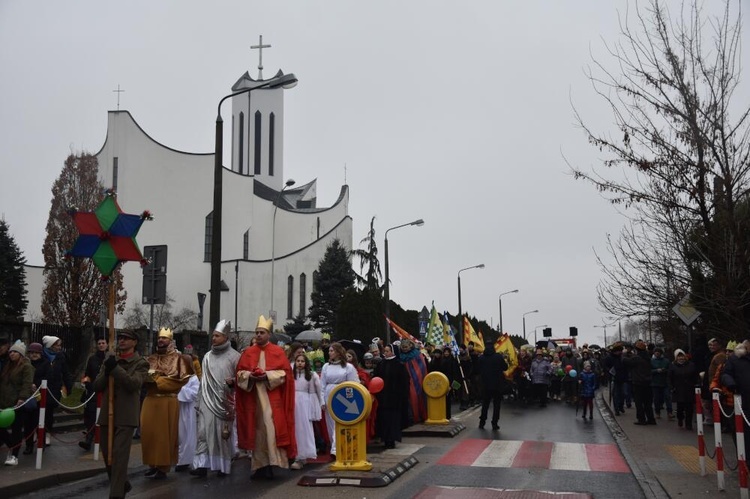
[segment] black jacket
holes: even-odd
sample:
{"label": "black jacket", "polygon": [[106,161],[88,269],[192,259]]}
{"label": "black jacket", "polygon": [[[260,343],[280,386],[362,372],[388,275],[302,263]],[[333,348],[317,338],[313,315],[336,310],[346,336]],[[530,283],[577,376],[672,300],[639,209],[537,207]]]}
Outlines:
{"label": "black jacket", "polygon": [[477,365],[483,388],[488,391],[494,391],[499,390],[504,382],[504,372],[509,368],[503,356],[497,353],[491,348],[486,348],[484,352],[479,358]]}
{"label": "black jacket", "polygon": [[629,356],[623,356],[622,361],[624,366],[629,370],[631,381],[633,384],[642,385],[650,385],[651,381],[651,369],[650,354],[645,350],[636,350],[634,354]]}

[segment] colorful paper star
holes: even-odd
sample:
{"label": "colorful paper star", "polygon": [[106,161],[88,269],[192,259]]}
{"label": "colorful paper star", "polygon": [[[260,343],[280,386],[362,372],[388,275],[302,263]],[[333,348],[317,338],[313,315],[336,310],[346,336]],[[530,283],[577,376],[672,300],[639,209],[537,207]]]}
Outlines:
{"label": "colorful paper star", "polygon": [[72,211],[71,214],[79,232],[79,236],[73,248],[68,252],[69,256],[91,258],[104,277],[108,277],[115,269],[120,262],[129,261],[143,261],[143,257],[135,238],[144,220],[153,219],[149,211],[141,215],[127,214],[123,213],[116,200],[114,192],[110,190],[102,201],[93,212],[82,212]]}

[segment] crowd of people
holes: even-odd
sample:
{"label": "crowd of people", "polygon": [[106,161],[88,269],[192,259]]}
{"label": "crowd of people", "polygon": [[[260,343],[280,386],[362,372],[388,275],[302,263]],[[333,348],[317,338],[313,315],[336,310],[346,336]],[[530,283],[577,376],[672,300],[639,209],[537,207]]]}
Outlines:
{"label": "crowd of people", "polygon": [[[583,420],[594,419],[593,403],[598,387],[608,384],[616,417],[635,405],[635,425],[656,425],[663,413],[680,428],[693,429],[695,386],[703,386],[705,422],[711,425],[710,392],[719,391],[726,414],[731,412],[732,392],[742,393],[750,409],[750,359],[746,355],[749,343],[722,345],[717,338],[707,341],[705,355],[689,355],[677,348],[668,359],[663,349],[639,340],[632,344],[616,343],[606,350],[595,348],[520,348],[516,363],[495,351],[492,345],[422,345],[406,337],[387,345],[377,338],[356,352],[325,336],[319,345],[294,342],[283,346],[271,343],[272,321],[260,316],[251,344],[240,352],[230,340],[231,324],[221,320],[211,333],[211,348],[200,360],[189,346],[178,352],[171,329],[160,329],[153,354],[140,355],[138,334],[125,329],[117,334],[117,354],[109,353],[107,339],[99,338],[82,374],[85,436],[78,445],[90,451],[96,423],[101,427],[101,447],[110,481],[110,497],[124,497],[131,488],[126,475],[133,437],[141,439],[142,461],[149,466],[146,477],[162,481],[174,470],[200,478],[214,472],[220,478],[230,474],[236,458],[250,456],[253,479],[273,479],[275,468],[302,469],[308,461],[337,455],[335,423],[326,409],[330,395],[341,382],[361,383],[374,394],[366,432],[367,440],[379,439],[387,450],[400,443],[403,429],[427,420],[426,398],[421,385],[429,372],[442,372],[450,386],[444,400],[447,420],[455,402],[461,411],[480,404],[479,429],[484,429],[488,418],[494,431],[499,429],[500,404],[505,397],[523,405],[562,402],[581,408]],[[44,378],[48,387],[46,430],[54,433],[53,416],[58,401],[72,389],[72,377],[67,367],[59,338],[45,335],[40,343],[0,342],[0,408],[16,408],[17,416],[8,428],[0,428],[0,442],[9,448],[5,466],[15,466],[25,442],[24,454],[32,454],[39,409],[35,393]],[[96,422],[95,392],[107,401],[113,390],[114,411],[104,402]],[[732,432],[733,417],[722,417],[722,426]]]}

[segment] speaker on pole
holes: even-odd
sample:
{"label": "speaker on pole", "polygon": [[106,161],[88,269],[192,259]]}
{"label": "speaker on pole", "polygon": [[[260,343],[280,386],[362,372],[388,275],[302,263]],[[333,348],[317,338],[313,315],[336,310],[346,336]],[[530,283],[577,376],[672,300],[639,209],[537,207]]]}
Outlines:
{"label": "speaker on pole", "polygon": [[569,330],[569,335],[572,337],[574,337],[578,335],[578,332],[577,327],[570,327]]}

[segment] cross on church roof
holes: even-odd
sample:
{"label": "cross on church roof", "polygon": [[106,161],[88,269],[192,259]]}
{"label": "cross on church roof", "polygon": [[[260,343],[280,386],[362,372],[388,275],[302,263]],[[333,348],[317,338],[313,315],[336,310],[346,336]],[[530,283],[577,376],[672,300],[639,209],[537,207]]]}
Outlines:
{"label": "cross on church roof", "polygon": [[116,90],[112,90],[112,92],[117,93],[117,109],[119,112],[120,106],[120,94],[126,90],[120,90],[120,86],[118,83],[118,86]]}
{"label": "cross on church roof", "polygon": [[263,80],[262,72],[263,68],[262,57],[262,52],[263,48],[271,48],[271,44],[265,45],[263,43],[263,38],[260,34],[259,41],[259,45],[253,45],[249,48],[259,50],[258,80]]}

